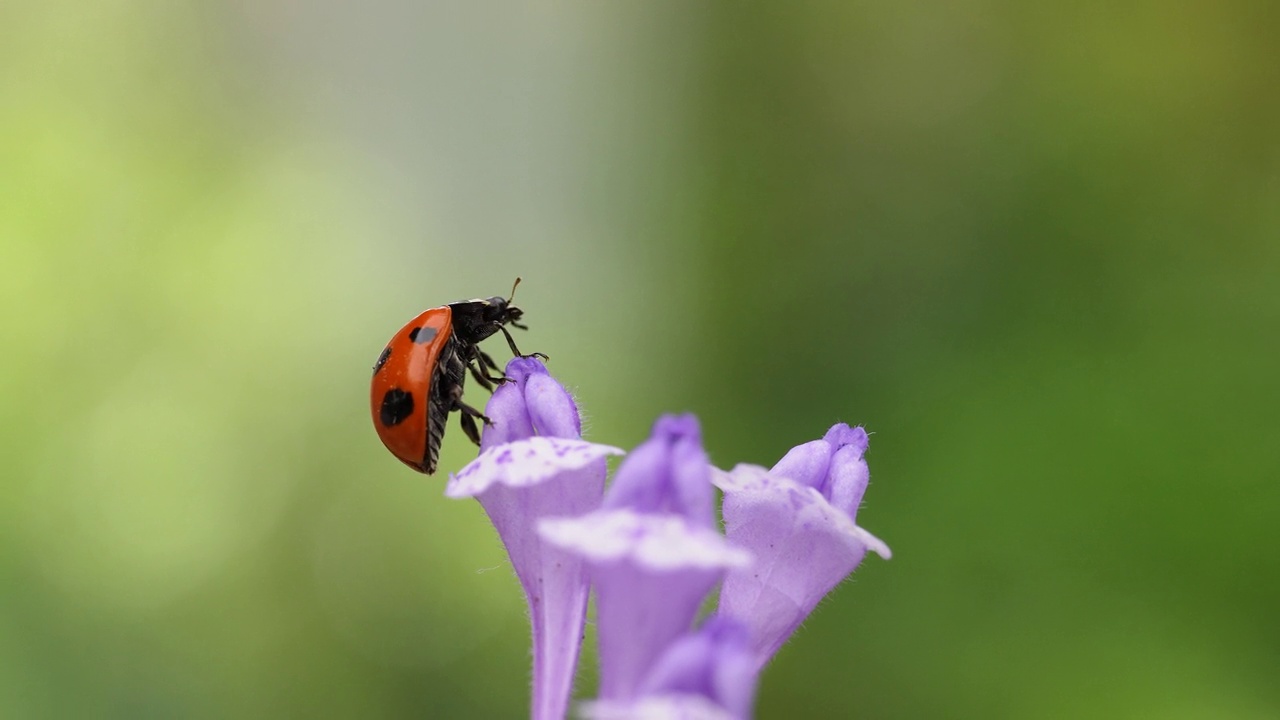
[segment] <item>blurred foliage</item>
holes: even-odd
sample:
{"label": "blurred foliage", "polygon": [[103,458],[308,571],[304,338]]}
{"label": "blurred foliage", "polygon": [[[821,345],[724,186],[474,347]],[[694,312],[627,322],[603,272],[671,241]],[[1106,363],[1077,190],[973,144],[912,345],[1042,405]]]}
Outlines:
{"label": "blurred foliage", "polygon": [[[1277,403],[1280,344],[1279,16],[1271,3],[704,3],[524,4],[500,10],[379,0],[369,5],[103,2],[0,5],[0,299],[7,308],[0,392],[6,474],[0,501],[0,700],[3,717],[520,717],[527,702],[527,634],[518,589],[479,507],[444,500],[441,480],[408,473],[378,445],[364,410],[368,367],[390,334],[423,306],[505,291],[516,274],[532,329],[521,344],[551,354],[553,370],[578,394],[593,439],[630,446],[661,411],[697,411],[716,464],[767,463],[841,419],[870,428],[873,483],[860,520],[895,548],[892,563],[871,560],[824,604],[763,677],[760,717],[1272,718],[1280,714]],[[458,468],[474,453],[452,428],[441,467]],[[590,694],[595,670],[583,667],[580,695]]]}

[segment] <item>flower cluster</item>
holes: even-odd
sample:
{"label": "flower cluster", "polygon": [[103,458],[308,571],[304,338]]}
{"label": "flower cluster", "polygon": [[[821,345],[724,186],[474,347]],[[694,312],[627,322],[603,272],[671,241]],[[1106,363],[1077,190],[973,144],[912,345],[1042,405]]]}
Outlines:
{"label": "flower cluster", "polygon": [[[596,594],[600,671],[599,697],[579,709],[588,718],[750,718],[758,674],[824,595],[856,568],[869,549],[888,559],[889,548],[854,522],[869,476],[864,456],[869,441],[864,430],[837,424],[821,439],[795,447],[771,469],[743,464],[725,472],[712,467],[702,447],[699,423],[693,416],[664,416],[655,423],[651,437],[626,455],[605,492],[606,458],[624,451],[582,440],[579,414],[572,398],[536,358],[514,358],[505,369],[511,381],[497,388],[485,410],[494,423],[485,428],[480,456],[449,479],[447,496],[478,498],[500,535],[528,601],[533,639],[532,719],[557,720],[566,717],[591,588]],[[721,586],[717,612],[698,623],[699,607],[717,586]],[[723,535],[716,520],[714,486],[723,491]]]}

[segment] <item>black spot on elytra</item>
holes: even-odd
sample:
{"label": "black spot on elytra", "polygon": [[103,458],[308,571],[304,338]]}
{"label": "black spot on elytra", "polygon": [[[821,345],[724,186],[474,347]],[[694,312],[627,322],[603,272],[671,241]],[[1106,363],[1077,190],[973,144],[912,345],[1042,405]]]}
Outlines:
{"label": "black spot on elytra", "polygon": [[415,327],[410,331],[409,336],[410,340],[418,344],[424,344],[430,342],[437,334],[437,329],[429,327]]}
{"label": "black spot on elytra", "polygon": [[399,388],[392,388],[385,393],[380,407],[380,420],[384,426],[391,427],[399,424],[412,415],[415,406],[412,394]]}
{"label": "black spot on elytra", "polygon": [[373,367],[373,375],[376,375],[383,367],[391,355],[391,347],[387,346],[381,353]]}

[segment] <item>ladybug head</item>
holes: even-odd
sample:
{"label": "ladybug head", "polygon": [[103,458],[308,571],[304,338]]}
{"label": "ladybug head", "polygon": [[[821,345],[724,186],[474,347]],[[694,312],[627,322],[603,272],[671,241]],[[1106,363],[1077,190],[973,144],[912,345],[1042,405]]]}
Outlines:
{"label": "ladybug head", "polygon": [[522,279],[517,277],[508,298],[496,297],[488,298],[488,305],[484,311],[485,319],[491,322],[495,321],[504,324],[509,324],[516,328],[527,329],[520,321],[523,315],[523,311],[512,303],[515,291]]}
{"label": "ladybug head", "polygon": [[486,322],[498,322],[504,324],[509,324],[522,329],[526,329],[519,322],[523,315],[523,310],[512,304],[508,298],[492,297],[487,300],[487,304],[483,313]]}
{"label": "ladybug head", "polygon": [[507,332],[501,328],[508,324],[521,329],[528,328],[519,322],[524,312],[513,304],[511,298],[493,297],[487,299],[477,299],[450,304],[453,330],[457,338],[465,343],[478,343],[500,331]]}

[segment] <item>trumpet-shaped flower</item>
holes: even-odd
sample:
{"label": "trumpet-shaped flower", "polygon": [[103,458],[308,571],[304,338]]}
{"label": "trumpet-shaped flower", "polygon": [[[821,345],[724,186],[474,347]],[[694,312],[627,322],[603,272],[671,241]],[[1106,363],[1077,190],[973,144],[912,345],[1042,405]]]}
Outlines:
{"label": "trumpet-shaped flower", "polygon": [[633,701],[663,652],[691,627],[703,599],[730,568],[746,568],[751,555],[729,544],[716,529],[709,464],[701,445],[699,424],[692,416],[666,416],[656,422],[650,439],[634,450],[620,466],[600,510],[579,518],[543,521],[540,528],[546,541],[587,560],[596,590],[600,669],[600,699],[622,703]]}
{"label": "trumpet-shaped flower", "polygon": [[770,470],[751,465],[738,465],[730,472],[716,471],[715,481],[725,494],[722,509],[728,540],[752,552],[756,560],[750,568],[735,568],[726,579],[720,597],[719,612],[743,620],[750,627],[757,667],[763,667],[827,593],[857,567],[869,549],[886,559],[891,556],[888,546],[855,524],[856,512],[870,479],[864,455],[869,443],[865,430],[838,423],[821,439],[795,447]]}
{"label": "trumpet-shaped flower", "polygon": [[664,719],[741,720],[750,718],[758,673],[750,646],[750,637],[746,626],[730,618],[715,616],[708,619],[698,631],[686,634],[669,645],[658,658],[639,686],[636,698],[627,702],[602,701],[586,705],[586,714],[594,720],[611,720]]}
{"label": "trumpet-shaped flower", "polygon": [[606,456],[623,453],[619,449],[580,440],[581,421],[573,399],[536,358],[514,358],[505,369],[510,381],[497,388],[485,410],[493,422],[484,429],[481,456],[450,478],[445,494],[452,498],[475,497],[482,504],[506,548],[528,603],[533,637],[533,686],[532,717],[536,720],[558,720],[566,715],[584,625],[589,592],[587,572],[580,558],[542,540],[535,527],[542,518],[582,515],[600,507],[606,473]]}

